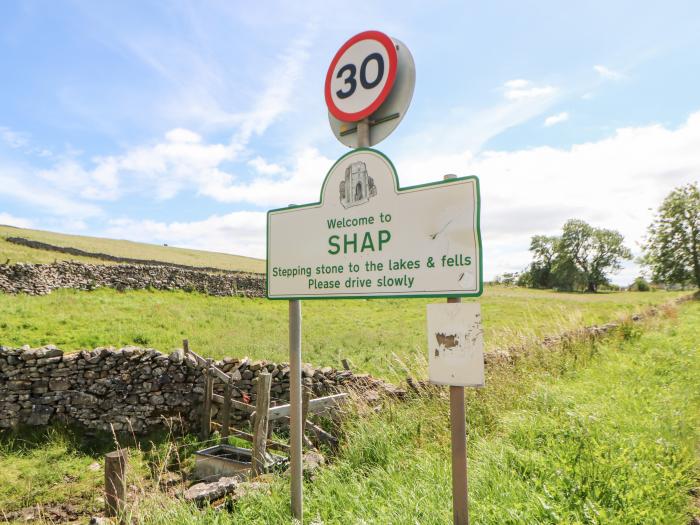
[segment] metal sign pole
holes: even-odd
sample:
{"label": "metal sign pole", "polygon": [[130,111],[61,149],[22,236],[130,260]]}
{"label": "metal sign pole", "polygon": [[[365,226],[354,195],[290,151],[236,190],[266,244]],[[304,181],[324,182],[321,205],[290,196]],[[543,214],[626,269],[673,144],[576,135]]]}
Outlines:
{"label": "metal sign pole", "polygon": [[363,148],[370,147],[370,128],[369,119],[365,118],[357,122],[357,148]]}
{"label": "metal sign pole", "polygon": [[297,300],[289,300],[289,309],[290,391],[290,445],[291,467],[291,504],[292,514],[299,522],[303,522],[302,449],[302,420],[301,363],[301,339],[302,327],[301,302]]}
{"label": "metal sign pole", "polygon": [[[453,506],[453,520],[455,525],[469,525],[468,500],[467,463],[466,447],[467,443],[466,432],[465,392],[463,386],[450,386],[450,416],[451,430],[452,464]],[[458,298],[450,302],[460,302]]]}
{"label": "metal sign pole", "polygon": [[[453,521],[455,525],[469,525],[468,498],[467,463],[466,413],[465,402],[465,392],[463,386],[450,386],[450,414],[452,465],[453,507]],[[447,298],[447,303],[461,303],[461,297]],[[444,180],[456,178],[454,174],[444,175]]]}

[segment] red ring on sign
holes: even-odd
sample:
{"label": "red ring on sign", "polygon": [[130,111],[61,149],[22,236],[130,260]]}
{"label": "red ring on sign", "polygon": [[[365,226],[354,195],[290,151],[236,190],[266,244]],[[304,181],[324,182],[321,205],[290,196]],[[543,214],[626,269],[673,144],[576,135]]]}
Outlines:
{"label": "red ring on sign", "polygon": [[[394,44],[390,37],[383,33],[378,31],[370,30],[358,34],[354,36],[345,43],[336,54],[333,59],[327,72],[324,90],[325,100],[328,108],[332,115],[341,121],[350,122],[355,122],[363,119],[375,112],[388,96],[392,88],[396,78],[398,62],[397,52]],[[387,80],[382,90],[376,98],[369,106],[362,110],[354,113],[347,113],[339,109],[335,104],[331,97],[330,86],[332,79],[332,74],[338,62],[347,49],[356,43],[363,40],[375,40],[382,44],[386,50],[389,59],[389,63]]]}

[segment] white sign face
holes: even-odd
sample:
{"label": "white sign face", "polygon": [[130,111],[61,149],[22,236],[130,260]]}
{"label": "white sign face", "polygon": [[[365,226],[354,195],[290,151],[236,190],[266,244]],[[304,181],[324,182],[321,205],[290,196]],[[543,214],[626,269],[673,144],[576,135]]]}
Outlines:
{"label": "white sign face", "polygon": [[459,386],[484,386],[483,332],[480,305],[477,303],[427,304],[429,368],[429,379],[432,384]]}
{"label": "white sign face", "polygon": [[267,231],[267,296],[273,299],[446,296],[479,296],[482,291],[482,264],[479,225],[479,187],[477,177],[467,177],[399,189],[395,169],[387,157],[373,149],[358,149],[340,158],[331,169],[323,183],[320,203],[289,207],[268,212]]}
{"label": "white sign face", "polygon": [[[407,46],[396,39],[392,39],[396,46],[398,61],[398,68],[394,85],[386,99],[370,117],[371,127],[369,146],[374,146],[389,136],[405,116],[411,101],[415,85],[416,73],[414,60]],[[352,148],[357,147],[357,124],[352,122],[346,122],[337,118],[329,111],[329,120],[332,131],[338,140],[345,145]]]}
{"label": "white sign face", "polygon": [[398,65],[397,51],[394,43],[386,34],[376,31],[366,31],[355,36],[346,42],[336,54],[327,72],[324,92],[327,105],[332,115],[345,122],[355,122],[369,116],[384,102],[391,91],[396,77]]}

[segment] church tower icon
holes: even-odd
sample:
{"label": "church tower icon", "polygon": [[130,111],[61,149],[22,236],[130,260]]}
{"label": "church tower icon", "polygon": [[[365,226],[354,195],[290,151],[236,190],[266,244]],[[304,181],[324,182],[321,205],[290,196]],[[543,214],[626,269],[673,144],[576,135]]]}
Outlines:
{"label": "church tower icon", "polygon": [[377,194],[377,190],[373,180],[368,174],[365,163],[361,161],[357,161],[350,164],[345,171],[345,177],[340,183],[340,201],[344,208],[348,208],[366,203],[369,199]]}

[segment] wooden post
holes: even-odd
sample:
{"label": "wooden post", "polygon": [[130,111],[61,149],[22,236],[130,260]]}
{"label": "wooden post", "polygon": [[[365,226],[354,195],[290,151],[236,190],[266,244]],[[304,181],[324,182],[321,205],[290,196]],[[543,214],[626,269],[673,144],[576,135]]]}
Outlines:
{"label": "wooden post", "polygon": [[183,339],[183,350],[185,355],[189,354],[190,349],[189,348],[189,343],[188,339]]}
{"label": "wooden post", "polygon": [[348,360],[346,358],[342,358],[342,363],[344,370],[351,370],[350,364]]}
{"label": "wooden post", "polygon": [[229,378],[225,385],[224,398],[222,416],[221,444],[227,444],[229,435],[231,412],[231,400],[233,385],[233,378]]}
{"label": "wooden post", "polygon": [[303,442],[308,446],[310,445],[310,442],[306,436],[306,423],[308,418],[309,408],[309,404],[311,396],[311,389],[304,385],[302,393],[302,416],[301,414],[302,438]]}
{"label": "wooden post", "polygon": [[211,408],[213,389],[213,374],[211,368],[212,364],[212,360],[210,357],[207,361],[207,365],[204,371],[205,382],[204,393],[204,398],[202,408],[201,434],[200,438],[202,442],[208,439],[210,435],[211,425]]}
{"label": "wooden post", "polygon": [[126,479],[128,462],[127,449],[119,449],[119,450],[107,453],[105,457],[105,514],[109,517],[122,517],[126,509]]}
{"label": "wooden post", "polygon": [[[465,391],[463,386],[450,386],[450,413],[451,435],[452,461],[453,509],[453,520],[455,525],[469,525],[468,496],[467,454]],[[447,298],[447,303],[461,303],[461,297]],[[456,178],[454,174],[444,175],[444,180]]]}
{"label": "wooden post", "polygon": [[303,500],[302,437],[301,376],[301,341],[302,325],[301,304],[299,300],[289,300],[289,317],[290,379],[290,463],[291,485],[291,504],[292,516],[301,523],[303,519]]}
{"label": "wooden post", "polygon": [[266,461],[266,448],[267,438],[268,416],[270,400],[271,376],[269,373],[261,373],[258,377],[256,407],[254,427],[253,453],[252,470],[254,477],[264,473]]}
{"label": "wooden post", "polygon": [[306,425],[306,421],[308,418],[309,407],[309,403],[311,398],[311,389],[304,385],[302,392],[302,415],[301,419],[302,423],[302,433],[306,432],[305,431]]}

